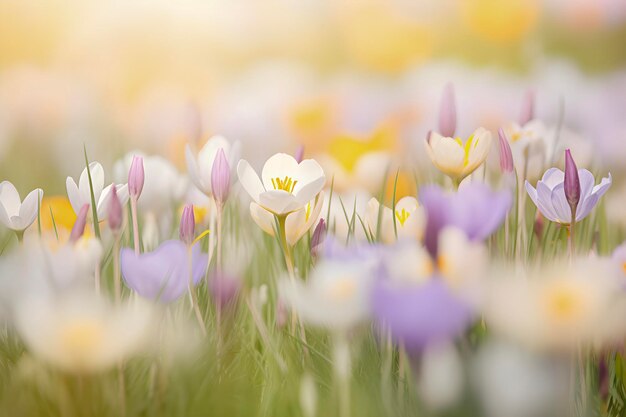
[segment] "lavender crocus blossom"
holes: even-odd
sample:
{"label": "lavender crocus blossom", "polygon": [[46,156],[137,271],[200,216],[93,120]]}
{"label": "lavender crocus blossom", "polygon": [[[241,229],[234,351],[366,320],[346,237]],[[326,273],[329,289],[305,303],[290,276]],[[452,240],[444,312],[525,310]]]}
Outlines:
{"label": "lavender crocus blossom", "polygon": [[[190,283],[190,264],[188,245],[178,240],[169,240],[164,242],[154,251],[136,255],[132,249],[128,248],[121,249],[121,269],[123,277],[127,285],[141,296],[148,299],[164,302],[170,302],[177,299],[187,291]],[[196,244],[191,249],[191,281],[196,285],[205,274],[207,262],[207,255],[201,253],[200,245]]]}
{"label": "lavender crocus blossom", "polygon": [[372,307],[373,315],[379,324],[388,328],[395,343],[402,344],[410,353],[419,353],[427,346],[452,340],[462,333],[473,321],[474,315],[469,305],[456,296],[444,282],[435,276],[424,283],[406,283],[402,285],[386,280],[381,280],[375,284],[372,293]]}
{"label": "lavender crocus blossom", "polygon": [[419,198],[420,202],[425,208],[427,215],[427,223],[425,233],[425,245],[432,256],[436,258],[439,232],[447,226],[454,226],[463,231],[470,240],[475,241],[483,240],[496,231],[503,221],[511,206],[512,198],[509,191],[502,191],[494,192],[485,184],[473,182],[462,186],[456,193],[447,193],[437,185],[424,186],[420,189]]}
{"label": "lavender crocus blossom", "polygon": [[[566,197],[564,187],[565,176],[564,172],[557,168],[550,168],[544,174],[542,178],[537,184],[536,188],[530,185],[528,181],[525,182],[526,189],[530,197],[544,217],[554,222],[566,225],[571,224],[571,210]],[[611,174],[601,180],[600,184],[595,185],[595,179],[592,173],[585,169],[579,169],[578,174],[580,185],[580,196],[576,210],[576,222],[580,221],[588,215],[611,185],[612,180]]]}

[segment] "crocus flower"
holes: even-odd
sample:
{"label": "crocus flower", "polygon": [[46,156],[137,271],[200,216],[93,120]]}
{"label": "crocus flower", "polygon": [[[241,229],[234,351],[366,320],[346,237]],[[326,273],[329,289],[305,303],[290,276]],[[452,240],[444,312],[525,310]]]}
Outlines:
{"label": "crocus flower", "polygon": [[199,244],[194,245],[191,250],[191,259],[192,271],[189,270],[189,250],[186,244],[178,240],[169,240],[164,242],[154,251],[136,255],[132,249],[128,248],[121,249],[121,268],[123,277],[127,285],[141,296],[148,299],[169,302],[177,299],[187,291],[189,286],[191,272],[193,284],[197,284],[205,274],[207,263],[207,256],[201,253]]}
{"label": "crocus flower", "polygon": [[[552,221],[565,225],[570,225],[572,218],[571,209],[565,194],[565,176],[564,172],[557,168],[550,168],[544,174],[542,178],[537,184],[536,188],[532,187],[528,181],[525,182],[526,189],[530,197],[544,217]],[[576,209],[576,223],[585,218],[592,210],[610,186],[612,182],[611,174],[601,180],[600,184],[595,185],[595,179],[592,173],[585,169],[578,169],[578,174],[580,185],[580,197]]]}
{"label": "crocus flower", "polygon": [[454,89],[452,84],[448,83],[444,88],[441,101],[439,116],[439,132],[446,137],[454,137],[456,129],[456,106],[455,102]]}
{"label": "crocus flower", "polygon": [[143,157],[134,155],[129,171],[128,176],[128,188],[129,194],[131,198],[138,199],[143,189],[145,178],[143,159]]}
{"label": "crocus flower", "polygon": [[181,218],[179,230],[179,239],[187,245],[191,245],[195,237],[195,222],[194,209],[192,204],[188,204],[183,208],[183,212]]}
{"label": "crocus flower", "polygon": [[211,186],[214,198],[217,202],[223,206],[228,197],[230,186],[230,175],[231,169],[223,149],[221,147],[217,153],[214,160],[211,175]]}
{"label": "crocus flower", "polygon": [[[106,219],[108,214],[110,195],[112,184],[104,188],[104,171],[100,163],[92,161],[89,165],[93,187],[93,193],[96,204],[98,219],[102,220]],[[91,193],[87,169],[85,167],[80,176],[78,186],[72,177],[67,177],[66,184],[67,193],[74,212],[78,214],[82,207],[86,204],[91,205]],[[118,184],[116,187],[118,196],[123,206],[128,199],[128,188],[126,184]]]}
{"label": "crocus flower", "polygon": [[425,233],[425,244],[431,254],[436,257],[439,233],[445,226],[454,226],[463,231],[471,241],[482,241],[498,229],[504,220],[512,204],[512,198],[510,192],[506,191],[493,192],[487,185],[477,182],[473,182],[460,187],[456,193],[447,193],[436,185],[425,186],[420,189],[420,200],[426,211],[427,222]]}
{"label": "crocus flower", "polygon": [[37,189],[30,192],[22,202],[18,192],[12,183],[8,181],[3,181],[0,185],[0,222],[8,228],[18,232],[22,232],[34,222],[37,216],[39,209],[39,203],[43,197],[43,190]]}
{"label": "crocus flower", "polygon": [[491,133],[483,128],[479,128],[464,142],[459,138],[446,137],[434,132],[430,134],[426,142],[426,149],[429,156],[435,166],[441,171],[457,182],[459,182],[469,175],[481,165],[487,157],[491,144]]}
{"label": "crocus flower", "polygon": [[237,170],[240,182],[256,204],[275,215],[282,216],[300,210],[318,195],[325,183],[325,177],[322,168],[315,160],[307,159],[299,163],[290,155],[283,153],[278,153],[268,159],[264,165],[262,172],[261,179],[246,160],[241,160],[238,165]]}
{"label": "crocus flower", "polygon": [[219,271],[209,279],[209,290],[212,298],[217,308],[222,309],[227,308],[235,302],[238,296],[241,286],[241,281],[236,277],[228,274],[222,271]]}
{"label": "crocus flower", "polygon": [[311,253],[314,257],[318,252],[320,247],[323,243],[326,237],[327,229],[325,220],[322,217],[315,228],[311,238],[310,246],[311,250]]}
{"label": "crocus flower", "polygon": [[502,172],[506,174],[512,173],[514,167],[513,162],[513,158],[511,148],[509,142],[503,129],[501,127],[498,132],[499,141],[500,161],[500,167]]}
{"label": "crocus flower", "polygon": [[[392,209],[385,206],[381,208],[380,204],[376,198],[372,198],[368,204],[366,216],[367,224],[371,235],[375,237],[379,226],[378,221],[380,209],[382,210],[380,221],[380,229],[382,241],[386,243],[393,243],[396,239],[396,229],[398,238],[404,238],[421,239],[422,237],[425,225],[425,213],[423,207],[420,207],[416,198],[407,196],[400,199],[395,206],[395,213]],[[395,217],[395,231],[394,228],[394,215]]]}
{"label": "crocus flower", "polygon": [[84,233],[89,209],[89,205],[85,204],[81,209],[78,214],[76,221],[71,231],[69,239],[72,243],[77,241],[81,237],[82,237]]}
{"label": "crocus flower", "polygon": [[115,185],[111,189],[111,195],[109,203],[108,218],[108,224],[110,229],[115,232],[119,232],[122,226],[123,220],[123,209],[117,193]]}
{"label": "crocus flower", "polygon": [[[292,247],[311,229],[318,219],[324,202],[324,193],[322,190],[313,200],[300,209],[288,214],[285,221],[285,230],[287,242]],[[253,219],[261,229],[270,235],[274,236],[276,225],[275,217],[271,212],[265,209],[255,202],[251,202],[250,207],[251,215]]]}
{"label": "crocus flower", "polygon": [[212,136],[199,152],[196,158],[188,145],[185,152],[187,167],[190,179],[195,186],[207,196],[211,196],[213,192],[211,181],[213,166],[219,149],[223,150],[230,167],[234,167],[239,160],[240,148],[240,144],[237,140],[231,144],[228,140],[221,136]]}
{"label": "crocus flower", "polygon": [[565,152],[565,161],[564,184],[564,192],[569,206],[574,214],[580,199],[581,187],[577,167],[568,148]]}

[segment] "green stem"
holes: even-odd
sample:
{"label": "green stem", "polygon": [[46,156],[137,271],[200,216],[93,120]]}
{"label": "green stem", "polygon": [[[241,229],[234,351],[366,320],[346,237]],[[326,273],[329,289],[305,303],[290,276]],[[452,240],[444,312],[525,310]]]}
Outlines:
{"label": "green stem", "polygon": [[201,313],[199,309],[197,295],[194,287],[193,278],[193,272],[192,253],[191,246],[188,246],[188,257],[189,279],[189,290],[192,307],[201,330],[203,337],[207,335],[206,327]]}
{"label": "green stem", "polygon": [[138,224],[137,205],[137,199],[131,196],[130,201],[132,218],[133,230],[134,249],[136,255],[140,255],[139,234]]}

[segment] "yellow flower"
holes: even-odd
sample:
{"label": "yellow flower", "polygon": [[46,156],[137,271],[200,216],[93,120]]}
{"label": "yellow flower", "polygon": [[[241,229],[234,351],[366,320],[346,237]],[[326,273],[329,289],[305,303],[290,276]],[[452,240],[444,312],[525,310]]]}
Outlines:
{"label": "yellow flower", "polygon": [[479,128],[464,142],[459,138],[444,137],[435,132],[432,133],[426,143],[426,150],[434,165],[441,171],[457,182],[459,182],[469,175],[481,165],[485,160],[491,147],[491,133],[483,128]]}
{"label": "yellow flower", "polygon": [[537,0],[459,0],[461,12],[465,22],[472,31],[486,39],[497,42],[508,43],[518,41],[529,33],[537,22],[540,10],[540,5]]}

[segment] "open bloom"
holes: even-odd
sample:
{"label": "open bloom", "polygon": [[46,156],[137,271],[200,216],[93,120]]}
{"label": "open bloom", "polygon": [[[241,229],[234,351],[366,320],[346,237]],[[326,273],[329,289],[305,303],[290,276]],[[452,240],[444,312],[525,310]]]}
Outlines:
{"label": "open bloom", "polygon": [[[285,221],[285,230],[287,242],[290,246],[294,246],[313,226],[318,221],[324,200],[324,193],[322,190],[315,198],[300,209],[288,214]],[[251,202],[250,206],[250,210],[252,218],[263,231],[273,236],[275,231],[276,223],[274,215],[255,202]]]}
{"label": "open bloom", "polygon": [[307,159],[299,163],[290,155],[283,153],[278,153],[268,159],[264,165],[260,178],[246,160],[240,160],[237,169],[239,179],[243,187],[257,204],[275,215],[280,216],[294,212],[306,206],[323,188],[325,181],[324,173],[321,167],[315,160]]}
{"label": "open bloom", "polygon": [[[565,177],[564,172],[557,168],[550,168],[544,174],[542,178],[537,184],[536,188],[532,187],[528,181],[525,182],[526,189],[530,197],[543,216],[554,222],[566,225],[570,224],[572,220],[571,210],[566,197],[564,187],[564,183]],[[580,182],[580,197],[576,211],[576,222],[580,221],[588,215],[611,185],[612,181],[611,174],[601,180],[600,184],[595,185],[595,179],[592,173],[585,169],[579,169],[578,174]]]}
{"label": "open bloom", "polygon": [[221,136],[213,136],[205,144],[196,157],[189,146],[186,147],[185,152],[187,167],[190,179],[195,186],[207,196],[212,196],[212,175],[213,165],[219,149],[222,149],[230,167],[235,167],[239,159],[240,151],[240,144],[237,140],[231,144],[228,140]]}
{"label": "open bloom", "polygon": [[[385,206],[382,207],[376,198],[372,198],[368,203],[366,218],[369,231],[372,236],[376,236],[379,226],[381,235],[382,241],[386,243],[393,243],[396,239],[395,233],[396,229],[398,238],[404,238],[421,239],[425,225],[425,213],[423,208],[419,206],[417,199],[410,196],[406,196],[399,200],[395,206],[395,213],[392,209]],[[395,217],[395,231],[394,229],[394,215]],[[380,225],[379,224],[379,214],[380,212]]]}
{"label": "open bloom", "polygon": [[164,242],[154,251],[138,255],[130,248],[121,249],[121,268],[123,277],[127,285],[134,290],[141,296],[148,299],[169,302],[178,298],[186,292],[189,287],[191,280],[195,286],[205,274],[207,263],[207,255],[201,253],[199,244],[193,246],[190,253],[187,245],[179,240],[169,240]]}
{"label": "open bloom", "polygon": [[[109,207],[109,202],[112,184],[104,188],[104,171],[101,164],[97,162],[91,162],[89,165],[89,171],[91,175],[94,199],[96,203],[97,214],[99,220],[107,219]],[[85,168],[80,175],[78,186],[73,178],[67,176],[66,183],[66,187],[69,200],[75,213],[78,214],[83,205],[87,204],[91,207],[91,192],[87,168]],[[117,194],[123,206],[128,199],[128,188],[126,184],[116,185]]]}
{"label": "open bloom", "polygon": [[37,217],[39,209],[39,203],[43,196],[43,190],[37,189],[30,192],[22,202],[18,192],[12,183],[8,181],[3,181],[0,185],[0,222],[10,229],[17,231],[23,231],[31,225]]}
{"label": "open bloom", "polygon": [[491,146],[491,133],[483,128],[479,128],[464,142],[459,138],[444,137],[435,132],[430,134],[426,143],[426,150],[434,165],[441,171],[456,181],[461,181],[479,167],[486,159]]}
{"label": "open bloom", "polygon": [[151,334],[152,311],[144,304],[112,306],[105,300],[91,293],[73,292],[56,297],[44,296],[28,296],[17,304],[15,315],[17,329],[29,350],[35,355],[52,365],[64,371],[74,373],[90,373],[107,370],[121,361],[141,352],[148,344]]}

